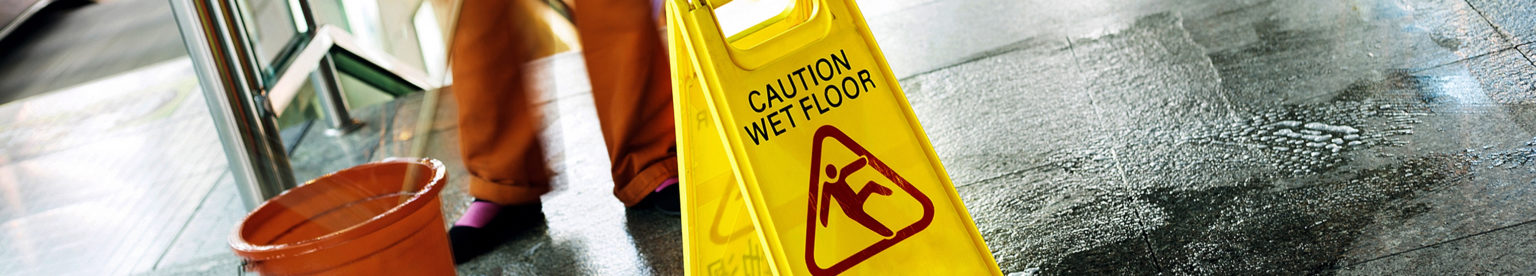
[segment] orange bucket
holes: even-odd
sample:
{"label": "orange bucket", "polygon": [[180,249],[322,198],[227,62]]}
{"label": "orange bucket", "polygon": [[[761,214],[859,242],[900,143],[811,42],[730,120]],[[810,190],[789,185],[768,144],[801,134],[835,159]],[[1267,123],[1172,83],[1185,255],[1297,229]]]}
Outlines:
{"label": "orange bucket", "polygon": [[[322,274],[337,275],[453,275],[455,271],[438,196],[446,181],[444,165],[436,160],[423,158],[418,160],[398,159],[360,165],[317,178],[268,200],[247,216],[238,227],[230,242],[232,249],[247,262],[246,269],[268,275]],[[402,192],[401,188],[408,171],[418,169],[415,192]]]}

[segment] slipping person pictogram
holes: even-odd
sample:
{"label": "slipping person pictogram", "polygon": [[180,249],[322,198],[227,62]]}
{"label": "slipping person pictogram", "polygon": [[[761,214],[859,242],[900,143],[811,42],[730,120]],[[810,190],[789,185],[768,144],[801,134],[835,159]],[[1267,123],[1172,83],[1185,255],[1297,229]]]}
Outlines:
{"label": "slipping person pictogram", "polygon": [[861,157],[838,170],[833,164],[826,165],[826,174],[829,179],[835,179],[835,181],[823,183],[823,191],[820,197],[820,220],[823,227],[827,227],[831,201],[830,199],[835,200],[847,216],[867,228],[885,237],[893,236],[893,231],[869,215],[864,209],[864,202],[873,194],[878,194],[884,196],[888,196],[892,194],[891,190],[872,181],[868,182],[855,194],[847,179],[849,175],[865,167],[868,163],[868,159]]}
{"label": "slipping person pictogram", "polygon": [[[934,205],[928,196],[899,174],[881,159],[836,127],[831,125],[824,125],[813,135],[810,159],[810,176],[806,228],[805,260],[811,275],[833,275],[845,271],[926,229],[933,221],[935,213]],[[846,216],[883,237],[869,245],[843,243],[852,241],[831,240],[822,244],[843,251],[847,249],[862,248],[826,266],[817,262],[818,248],[818,228],[828,228],[832,200],[836,202]],[[863,205],[872,195],[891,196],[898,190],[911,197],[917,205],[896,209],[922,213],[918,220],[892,229],[869,215]],[[831,161],[822,159],[823,146],[828,143],[847,150],[858,158],[840,168]],[[882,184],[869,180],[856,193],[849,183],[852,174],[868,169],[877,175]]]}

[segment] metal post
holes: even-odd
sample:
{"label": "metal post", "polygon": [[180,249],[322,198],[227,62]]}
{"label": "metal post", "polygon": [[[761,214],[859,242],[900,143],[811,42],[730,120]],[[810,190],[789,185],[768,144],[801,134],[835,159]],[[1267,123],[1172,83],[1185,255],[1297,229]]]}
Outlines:
{"label": "metal post", "polygon": [[362,124],[350,116],[349,107],[345,99],[342,89],[339,85],[335,67],[331,56],[328,54],[321,58],[315,70],[309,77],[319,101],[320,108],[327,123],[330,128],[326,133],[330,135],[342,135],[356,128]]}
{"label": "metal post", "polygon": [[253,209],[266,200],[296,185],[277,127],[276,118],[269,101],[261,89],[257,60],[251,49],[244,23],[233,1],[203,0],[169,0],[171,7],[199,80],[244,205],[249,209]]}
{"label": "metal post", "polygon": [[[330,53],[327,53],[319,62],[314,71],[309,76],[325,120],[329,128],[327,135],[341,135],[358,128],[362,123],[350,116],[350,107],[346,101],[344,91],[340,86],[336,68]],[[290,5],[297,4],[299,13],[292,16],[299,16],[304,22],[306,31],[311,32],[310,38],[319,36],[319,29],[312,10],[307,1],[289,1]]]}

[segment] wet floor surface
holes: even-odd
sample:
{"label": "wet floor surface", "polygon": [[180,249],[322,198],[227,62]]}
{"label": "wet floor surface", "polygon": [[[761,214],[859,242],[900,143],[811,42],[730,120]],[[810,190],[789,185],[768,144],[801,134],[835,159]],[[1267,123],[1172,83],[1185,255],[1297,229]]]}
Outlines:
{"label": "wet floor surface", "polygon": [[173,21],[168,3],[146,5],[147,0],[119,0],[115,1],[58,1],[29,19],[14,32],[0,40],[0,85],[0,104],[69,87],[187,55]]}
{"label": "wet floor surface", "polygon": [[1487,235],[1528,228],[1533,173],[1522,150],[1532,144],[1533,67],[1517,27],[1497,22],[1527,22],[1530,18],[1500,18],[1461,1],[1270,1],[1234,4],[1167,4],[1168,9],[1134,15],[1135,19],[1098,30],[1022,40],[988,55],[906,79],[903,87],[1005,272],[1157,274],[1361,272],[1368,273],[1434,271],[1469,273],[1529,270],[1526,263],[1508,258],[1460,258],[1509,253],[1507,245],[1482,253],[1469,243],[1519,235]]}
{"label": "wet floor surface", "polygon": [[[1531,3],[1492,0],[1220,1],[1155,0],[1102,2],[901,0],[866,4],[862,8],[939,155],[1005,274],[1528,274],[1536,270],[1527,259],[1536,244],[1536,76],[1536,17]],[[611,196],[611,179],[579,53],[565,53],[533,64],[546,125],[542,131],[557,189],[544,197],[544,223],[534,224],[489,255],[459,267],[461,275],[619,274],[679,274],[681,267],[679,219],[648,211],[627,210]],[[297,176],[307,179],[348,166],[404,153],[421,103],[421,93],[356,111],[367,126],[344,136],[326,136],[320,127],[288,129]],[[239,262],[220,247],[239,211],[225,176],[212,175],[170,209],[182,210],[163,219],[183,225],[159,251],[154,269],[112,270],[163,273],[230,274]],[[72,212],[42,196],[21,206],[0,205],[8,236],[0,241],[0,267],[69,272],[42,252],[16,232]],[[68,157],[71,149],[10,131],[0,181],[11,197],[31,183],[60,182],[69,171],[32,163]],[[457,143],[456,107],[445,93],[430,136],[435,141],[427,154],[448,163],[450,184],[443,194],[445,214],[455,218],[469,201]],[[201,103],[200,94],[190,93],[189,102]]]}
{"label": "wet floor surface", "polygon": [[219,241],[225,235],[207,236],[206,232],[190,233],[186,229],[211,229],[228,234],[228,223],[207,223],[211,217],[235,218],[242,211],[216,208],[217,203],[234,202],[232,183],[223,153],[197,86],[190,62],[183,58],[0,106],[0,188],[0,270],[20,275],[121,274],[146,271],[162,265],[194,259],[226,247]]}

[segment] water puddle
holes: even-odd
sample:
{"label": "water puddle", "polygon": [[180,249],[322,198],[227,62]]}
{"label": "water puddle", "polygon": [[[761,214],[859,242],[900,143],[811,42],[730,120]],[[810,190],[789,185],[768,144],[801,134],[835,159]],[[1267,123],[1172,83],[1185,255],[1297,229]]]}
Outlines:
{"label": "water puddle", "polygon": [[1235,185],[1196,190],[1169,188],[1153,188],[1137,196],[1138,201],[1148,202],[1166,216],[1158,227],[1144,233],[1143,240],[1131,240],[1100,246],[1064,257],[1061,263],[1043,268],[1047,274],[1069,274],[1086,271],[1128,274],[1145,273],[1148,267],[1104,268],[1103,263],[1124,263],[1156,256],[1156,270],[1172,274],[1217,274],[1320,273],[1330,271],[1354,244],[1356,237],[1368,226],[1381,222],[1381,217],[1408,217],[1425,211],[1427,207],[1408,208],[1401,205],[1402,200],[1414,197],[1467,174],[1468,161],[1464,156],[1439,154],[1405,160],[1398,164],[1383,167],[1348,171],[1345,177],[1331,181],[1319,181],[1306,186],[1286,188],[1262,177],[1256,177]]}
{"label": "water puddle", "polygon": [[1271,158],[1269,164],[1279,171],[1299,174],[1323,172],[1333,168],[1346,161],[1346,153],[1380,145],[1401,145],[1403,141],[1392,137],[1413,134],[1413,125],[1419,121],[1414,118],[1417,114],[1399,105],[1366,101],[1337,101],[1317,104],[1286,105],[1260,110],[1248,117],[1226,125],[1211,126],[1197,131],[1183,142],[1191,144],[1243,148],[1259,151]]}
{"label": "water puddle", "polygon": [[1536,137],[1531,140],[1526,142],[1521,146],[1509,149],[1501,150],[1495,150],[1493,146],[1485,146],[1480,149],[1466,149],[1464,154],[1473,160],[1472,163],[1474,167],[1489,169],[1505,169],[1510,170],[1525,169],[1526,171],[1536,173]]}

